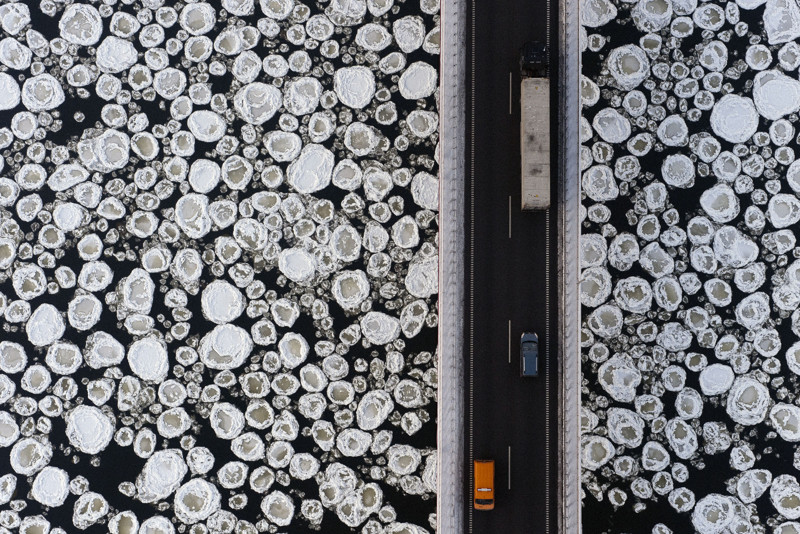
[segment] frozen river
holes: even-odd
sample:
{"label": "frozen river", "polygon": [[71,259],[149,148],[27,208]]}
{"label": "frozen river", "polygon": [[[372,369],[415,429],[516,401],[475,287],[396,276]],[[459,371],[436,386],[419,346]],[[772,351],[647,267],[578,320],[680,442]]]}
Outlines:
{"label": "frozen river", "polygon": [[62,3],[45,0],[0,5],[0,469],[0,532],[64,534],[77,531],[131,534],[301,532],[424,534],[435,530],[438,294],[438,166],[439,2],[380,0],[171,2],[146,0]]}
{"label": "frozen river", "polygon": [[800,54],[800,9],[794,1],[697,2],[692,0],[640,0],[636,2],[581,1],[582,65],[581,185],[583,190],[580,287],[583,310],[581,450],[584,498],[584,532],[800,533],[800,449],[800,408],[797,404],[800,369],[800,250],[796,242],[800,219],[800,162],[796,161]]}

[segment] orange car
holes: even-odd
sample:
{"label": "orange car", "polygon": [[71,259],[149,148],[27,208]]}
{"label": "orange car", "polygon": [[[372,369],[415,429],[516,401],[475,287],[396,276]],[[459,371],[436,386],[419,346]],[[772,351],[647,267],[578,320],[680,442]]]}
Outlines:
{"label": "orange car", "polygon": [[484,460],[476,459],[474,462],[474,479],[475,483],[474,492],[474,508],[478,510],[490,510],[494,509],[494,479],[495,465],[494,460]]}

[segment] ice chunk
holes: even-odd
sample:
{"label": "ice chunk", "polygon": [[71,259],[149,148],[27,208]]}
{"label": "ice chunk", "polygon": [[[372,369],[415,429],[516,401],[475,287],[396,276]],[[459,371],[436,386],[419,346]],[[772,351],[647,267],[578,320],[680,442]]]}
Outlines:
{"label": "ice chunk", "polygon": [[48,111],[56,108],[65,102],[65,95],[60,82],[55,78],[49,74],[41,74],[36,76],[29,78],[23,83],[21,97],[23,105],[29,110],[33,112]]}
{"label": "ice chunk", "polygon": [[614,296],[617,303],[621,309],[634,313],[646,313],[650,309],[652,301],[652,290],[648,282],[642,278],[638,277],[628,277],[618,281],[614,290]]}
{"label": "ice chunk", "polygon": [[594,308],[604,303],[611,294],[612,288],[612,281],[610,273],[605,269],[601,267],[591,267],[581,271],[580,292],[581,302],[584,306]]}
{"label": "ice chunk", "polygon": [[112,35],[108,35],[97,48],[96,55],[96,63],[101,72],[109,74],[113,74],[118,73],[130,68],[136,63],[138,56],[136,48],[130,41]]}
{"label": "ice chunk", "polygon": [[783,516],[792,520],[800,518],[800,485],[794,475],[784,474],[775,478],[772,482],[770,489],[770,501],[778,512]]}
{"label": "ice chunk", "polygon": [[672,2],[669,0],[639,0],[631,11],[634,22],[639,30],[643,32],[656,32],[663,29],[669,25],[673,13]]}
{"label": "ice chunk", "polygon": [[169,364],[167,350],[165,343],[154,336],[150,336],[145,338],[134,341],[128,349],[127,359],[130,367],[134,374],[147,381],[160,382],[166,378],[169,370]]}
{"label": "ice chunk", "polygon": [[198,141],[210,143],[218,141],[224,136],[226,129],[226,123],[222,116],[210,110],[198,110],[192,112],[187,121],[187,124],[191,132]]}
{"label": "ice chunk", "polygon": [[234,98],[234,106],[236,110],[245,121],[251,124],[259,125],[264,123],[272,118],[280,107],[282,103],[282,96],[280,91],[277,87],[260,82],[253,82],[241,88],[236,94]]}
{"label": "ice chunk", "polygon": [[297,333],[289,332],[284,335],[278,343],[278,347],[282,362],[285,367],[292,369],[298,366],[306,360],[309,350],[309,346],[304,337]]}
{"label": "ice chunk", "polygon": [[253,348],[253,341],[245,329],[229,324],[225,324],[217,326],[201,339],[198,351],[200,358],[209,368],[223,370],[236,368],[243,365]]}
{"label": "ice chunk", "polygon": [[114,424],[100,409],[90,406],[80,405],[68,413],[66,417],[66,434],[71,444],[81,451],[88,454],[96,454],[105,449],[112,439],[114,431]]}
{"label": "ice chunk", "polygon": [[72,521],[74,526],[80,530],[85,530],[99,521],[109,512],[109,506],[107,501],[101,494],[94,492],[86,492],[78,497],[74,505]]}
{"label": "ice chunk", "polygon": [[672,274],[675,264],[674,260],[664,248],[659,243],[655,242],[649,244],[641,250],[640,255],[639,262],[643,269],[654,278],[658,278]]}
{"label": "ice chunk", "polygon": [[[763,18],[764,27],[768,37],[768,41],[771,45],[793,41],[800,36],[800,7],[795,0],[767,0]],[[763,3],[763,0],[757,0],[751,9]],[[746,3],[750,4],[750,0]]]}
{"label": "ice chunk", "polygon": [[782,193],[774,195],[770,198],[767,215],[772,225],[776,228],[785,228],[793,225],[800,221],[800,202],[795,195]]}
{"label": "ice chunk", "polygon": [[8,73],[2,72],[0,75],[0,111],[4,111],[12,109],[20,103],[21,99],[21,90],[16,80],[10,75]]}
{"label": "ice chunk", "polygon": [[743,298],[735,308],[735,314],[737,322],[743,326],[751,330],[757,330],[768,320],[770,312],[769,298],[764,292],[757,292]]}
{"label": "ice chunk", "polygon": [[650,70],[650,64],[646,54],[640,47],[632,44],[628,44],[611,50],[606,60],[607,66],[617,86],[622,90],[629,91],[635,88],[647,78]]}
{"label": "ice chunk", "polygon": [[10,465],[14,472],[24,476],[30,476],[36,474],[46,466],[50,461],[52,457],[53,451],[51,443],[47,440],[41,441],[31,437],[25,437],[16,442],[12,448],[10,454]]}
{"label": "ice chunk", "polygon": [[688,156],[681,154],[670,154],[663,160],[661,168],[661,172],[664,182],[673,187],[682,188],[690,188],[694,186],[695,180],[695,169],[694,164]]}
{"label": "ice chunk", "polygon": [[656,133],[661,142],[668,146],[683,146],[687,144],[688,140],[688,128],[683,118],[679,115],[670,115],[661,122],[658,127]]}
{"label": "ice chunk", "polygon": [[756,501],[769,487],[772,481],[772,474],[768,471],[764,469],[752,469],[744,472],[737,482],[737,496],[745,503],[751,503]]}
{"label": "ice chunk", "polygon": [[371,343],[377,345],[385,345],[395,340],[400,335],[400,324],[397,318],[381,312],[371,311],[362,317],[360,323],[363,335]]}
{"label": "ice chunk", "polygon": [[718,183],[703,192],[700,197],[700,203],[705,212],[716,222],[721,223],[729,222],[738,216],[740,208],[738,198],[732,188],[726,184],[722,183]]}
{"label": "ice chunk", "polygon": [[722,533],[732,521],[735,515],[734,505],[732,501],[729,497],[719,494],[712,493],[699,500],[695,506],[692,516],[692,523],[697,531],[709,534],[713,534]]}
{"label": "ice chunk", "polygon": [[289,165],[287,172],[287,181],[296,191],[306,194],[310,194],[327,187],[331,180],[334,162],[334,154],[322,145],[310,144],[304,147],[299,157]]}
{"label": "ice chunk", "polygon": [[356,310],[360,305],[369,295],[370,287],[367,276],[363,271],[357,270],[352,271],[341,271],[336,274],[332,282],[332,293],[338,304],[345,310]]}
{"label": "ice chunk", "polygon": [[757,244],[748,237],[733,226],[724,226],[715,233],[714,237],[713,248],[715,256],[719,262],[726,266],[740,268],[749,264],[757,259],[759,251]]}
{"label": "ice chunk", "polygon": [[615,443],[623,445],[629,448],[635,448],[641,445],[644,433],[644,422],[641,417],[631,410],[620,408],[610,408],[607,412],[607,417],[606,426],[608,430],[608,435]]}
{"label": "ice chunk", "polygon": [[743,143],[750,139],[758,128],[758,114],[752,99],[733,94],[726,94],[714,106],[710,117],[712,129],[715,134],[732,143]]}
{"label": "ice chunk", "polygon": [[667,423],[664,430],[671,448],[680,459],[689,459],[696,453],[698,446],[698,440],[697,435],[692,426],[682,419],[678,418],[674,418]]}
{"label": "ice chunk", "polygon": [[140,268],[135,268],[128,277],[124,278],[120,285],[120,289],[123,307],[130,312],[147,314],[151,310],[155,288],[155,285],[150,276],[146,271]]}
{"label": "ice chunk", "polygon": [[305,250],[300,248],[292,247],[281,251],[278,259],[278,263],[281,273],[294,282],[305,285],[309,284],[313,280],[316,270],[316,264],[313,256]]}
{"label": "ice chunk", "polygon": [[764,421],[770,401],[769,391],[764,385],[753,378],[748,376],[741,376],[736,378],[728,395],[726,410],[729,416],[736,422],[743,425],[754,425]]}
{"label": "ice chunk", "polygon": [[157,451],[148,459],[141,473],[136,480],[137,497],[141,502],[148,503],[155,502],[165,499],[175,491],[188,471],[188,468],[179,449],[166,449]]}
{"label": "ice chunk", "polygon": [[373,430],[379,427],[383,423],[393,410],[394,404],[388,392],[381,390],[374,390],[366,393],[359,403],[356,413],[358,426],[363,430]]}
{"label": "ice chunk", "polygon": [[582,0],[580,4],[580,21],[583,26],[593,28],[602,26],[614,20],[617,16],[617,10],[613,3],[608,0]]}
{"label": "ice chunk", "polygon": [[420,298],[426,298],[438,292],[438,256],[426,256],[416,255],[411,262],[405,280],[405,286],[409,293],[415,297]]}
{"label": "ice chunk", "polygon": [[699,378],[700,387],[704,395],[719,395],[724,393],[729,390],[733,383],[734,379],[734,372],[728,365],[720,364],[712,364],[701,371]]}
{"label": "ice chunk", "polygon": [[312,113],[318,106],[323,90],[321,83],[315,78],[309,77],[301,77],[290,81],[286,84],[283,94],[283,104],[287,111],[292,114],[298,116]]}
{"label": "ice chunk", "polygon": [[613,443],[606,438],[601,436],[591,435],[582,438],[581,449],[581,466],[586,469],[593,471],[598,469],[610,461],[615,454],[615,449]]}
{"label": "ice chunk", "polygon": [[261,509],[269,521],[279,526],[286,526],[290,524],[294,515],[295,507],[291,497],[284,493],[276,490],[267,495],[261,502]]}
{"label": "ice chunk", "polygon": [[69,493],[69,475],[62,469],[50,466],[48,466],[38,473],[33,482],[31,493],[34,499],[45,506],[52,507],[57,507],[63,505]]}
{"label": "ice chunk", "polygon": [[800,407],[791,404],[777,403],[772,408],[769,415],[770,421],[782,439],[786,441],[793,442],[800,441]]}
{"label": "ice chunk", "polygon": [[615,400],[619,402],[632,402],[636,394],[636,390],[642,379],[641,373],[635,366],[630,358],[626,356],[616,355],[611,358],[602,364],[598,370],[598,381],[603,389]]}
{"label": "ice chunk", "polygon": [[215,485],[201,478],[194,478],[179,488],[176,492],[174,500],[175,514],[180,521],[186,524],[193,524],[208,519],[212,514],[220,509],[221,496]]}
{"label": "ice chunk", "polygon": [[412,177],[411,188],[411,192],[415,203],[421,207],[429,210],[438,211],[439,205],[439,181],[437,177],[425,172],[419,172]]}
{"label": "ice chunk", "polygon": [[582,178],[582,186],[583,190],[589,198],[597,202],[607,202],[616,199],[619,194],[619,188],[614,178],[613,171],[606,165],[594,165],[584,172]]}
{"label": "ice chunk", "polygon": [[[612,267],[621,271],[628,271],[639,258],[640,252],[638,241],[634,235],[627,232],[622,232],[614,238],[608,248],[608,260]],[[581,256],[582,262],[582,266],[589,266],[583,264],[586,260],[586,250],[584,246],[584,251]],[[603,244],[605,248],[605,239],[598,235]],[[584,237],[588,234],[582,235],[582,243]],[[604,251],[603,256],[606,256]]]}
{"label": "ice chunk", "polygon": [[103,26],[102,20],[99,12],[93,5],[77,3],[68,5],[61,17],[58,24],[61,37],[71,43],[84,46],[90,46],[95,44],[99,41],[102,34]]}
{"label": "ice chunk", "polygon": [[776,120],[800,110],[800,81],[785,75],[777,70],[768,70],[756,74],[753,87],[753,98],[756,108],[761,115],[770,120]]}
{"label": "ice chunk", "polygon": [[245,299],[239,290],[227,281],[219,280],[215,280],[203,289],[201,303],[203,315],[209,320],[217,324],[221,324],[233,322],[244,312],[245,304]]}
{"label": "ice chunk", "polygon": [[593,128],[602,139],[609,143],[622,143],[630,137],[631,131],[630,121],[613,108],[604,108],[597,113],[594,118],[592,124]]}
{"label": "ice chunk", "polygon": [[65,321],[61,314],[53,305],[45,303],[38,306],[33,312],[28,320],[26,327],[26,331],[28,339],[34,346],[41,347],[49,345],[61,339],[65,331]]}
{"label": "ice chunk", "polygon": [[392,35],[381,25],[373,23],[362,25],[357,31],[355,40],[358,45],[368,50],[378,52],[386,48],[392,41]]}
{"label": "ice chunk", "polygon": [[437,86],[438,74],[435,68],[426,62],[418,61],[409,65],[400,77],[398,84],[400,93],[403,98],[410,100],[415,100],[429,97],[433,94]]}
{"label": "ice chunk", "polygon": [[341,102],[346,106],[357,109],[361,109],[370,104],[375,92],[376,84],[374,75],[368,67],[360,66],[339,68],[334,75],[334,89]]}

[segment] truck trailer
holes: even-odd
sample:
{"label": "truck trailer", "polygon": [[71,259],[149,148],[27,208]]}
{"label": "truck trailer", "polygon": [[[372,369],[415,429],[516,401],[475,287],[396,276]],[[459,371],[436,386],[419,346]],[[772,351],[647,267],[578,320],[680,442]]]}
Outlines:
{"label": "truck trailer", "polygon": [[526,43],[521,52],[520,62],[521,82],[521,196],[522,210],[547,210],[551,204],[550,188],[551,176],[550,153],[550,85],[548,63],[548,49],[543,43]]}

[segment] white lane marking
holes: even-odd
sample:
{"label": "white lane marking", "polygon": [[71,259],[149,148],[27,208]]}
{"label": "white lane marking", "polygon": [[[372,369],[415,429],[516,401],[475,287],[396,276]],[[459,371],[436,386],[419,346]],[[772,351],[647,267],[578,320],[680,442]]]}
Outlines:
{"label": "white lane marking", "polygon": [[550,211],[546,211],[545,230],[546,234],[545,251],[545,297],[546,319],[545,341],[546,345],[545,358],[545,412],[546,416],[545,429],[546,446],[545,449],[545,489],[546,491],[545,532],[549,534],[550,530],[550,465],[551,457],[550,434],[550,360],[549,356],[550,352],[550,293],[551,289],[550,280]]}
{"label": "white lane marking", "polygon": [[512,90],[513,82],[512,73],[510,70],[509,75],[509,115],[512,115],[512,97],[513,99],[512,93],[513,95]]}
{"label": "white lane marking", "polygon": [[511,447],[509,444],[508,449],[508,488],[510,491],[511,487]]}
{"label": "white lane marking", "polygon": [[512,200],[511,195],[509,195],[508,200],[508,238],[511,239],[511,220]]}
{"label": "white lane marking", "polygon": [[511,361],[511,320],[508,320],[508,362],[510,365]]}

